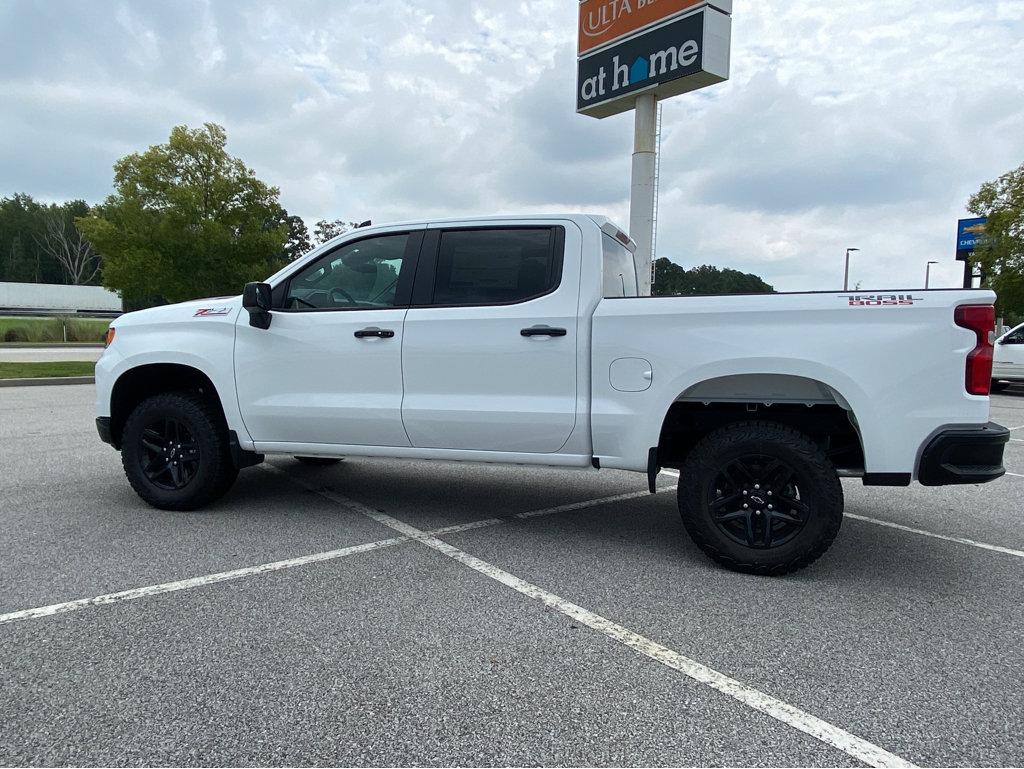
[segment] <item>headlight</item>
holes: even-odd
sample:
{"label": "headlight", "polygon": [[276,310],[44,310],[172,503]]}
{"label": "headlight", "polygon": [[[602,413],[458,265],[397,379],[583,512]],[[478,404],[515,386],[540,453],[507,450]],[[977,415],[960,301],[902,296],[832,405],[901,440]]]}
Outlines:
{"label": "headlight", "polygon": [[110,346],[114,340],[116,329],[112,326],[108,328],[106,333],[105,344],[105,348]]}

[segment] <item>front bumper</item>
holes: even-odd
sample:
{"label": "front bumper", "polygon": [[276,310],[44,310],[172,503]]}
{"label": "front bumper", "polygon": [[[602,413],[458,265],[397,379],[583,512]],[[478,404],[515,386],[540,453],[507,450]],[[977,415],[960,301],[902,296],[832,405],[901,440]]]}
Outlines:
{"label": "front bumper", "polygon": [[926,486],[934,486],[958,484],[976,484],[992,481],[1004,475],[1003,456],[1005,446],[1009,439],[1009,430],[998,424],[991,422],[982,427],[949,429],[936,435],[927,445],[922,455],[918,475],[919,482]]}

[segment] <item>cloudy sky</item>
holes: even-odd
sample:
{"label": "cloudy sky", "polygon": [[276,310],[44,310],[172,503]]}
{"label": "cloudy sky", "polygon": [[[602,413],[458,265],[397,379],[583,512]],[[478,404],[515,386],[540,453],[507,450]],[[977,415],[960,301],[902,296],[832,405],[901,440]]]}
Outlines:
{"label": "cloudy sky", "polygon": [[[109,193],[114,160],[166,139],[172,125],[219,122],[228,130],[229,149],[280,189],[284,207],[304,217],[384,221],[442,215],[563,210],[603,213],[627,224],[632,117],[628,114],[600,121],[575,115],[575,0],[292,0],[288,2],[155,0],[0,0],[0,196],[21,191],[49,200],[100,200]],[[1024,0],[758,0],[735,2],[731,81],[665,102],[658,253],[686,266],[708,263],[759,273],[781,290],[841,288],[843,250],[857,245],[850,279],[866,288],[922,286],[926,260],[940,260],[933,286],[957,286],[961,274],[953,258],[956,220],[980,183],[1024,163]]]}

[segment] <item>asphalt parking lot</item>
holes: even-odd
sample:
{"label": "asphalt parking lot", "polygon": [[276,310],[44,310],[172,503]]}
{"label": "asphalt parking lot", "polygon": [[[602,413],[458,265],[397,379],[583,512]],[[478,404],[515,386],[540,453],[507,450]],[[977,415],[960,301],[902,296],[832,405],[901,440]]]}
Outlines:
{"label": "asphalt parking lot", "polygon": [[[839,765],[1020,766],[1024,761],[1024,429],[1016,430],[1006,454],[1007,478],[980,487],[885,489],[844,481],[848,516],[834,548],[811,568],[781,579],[752,578],[717,569],[687,540],[677,516],[671,476],[661,477],[665,492],[647,496],[640,475],[353,459],[331,468],[309,468],[284,458],[244,471],[229,497],[203,513],[167,513],[148,508],[130,491],[117,454],[95,437],[92,386],[8,388],[0,392],[0,752],[3,765],[247,764],[434,765]],[[1024,391],[993,397],[993,420],[1024,428]]]}

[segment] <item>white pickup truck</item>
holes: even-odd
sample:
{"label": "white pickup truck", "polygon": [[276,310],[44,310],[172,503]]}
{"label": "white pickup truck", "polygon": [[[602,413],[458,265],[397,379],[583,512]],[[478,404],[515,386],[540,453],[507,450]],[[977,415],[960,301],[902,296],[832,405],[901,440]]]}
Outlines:
{"label": "white pickup truck", "polygon": [[1000,477],[1007,429],[989,422],[994,294],[985,290],[838,292],[736,296],[638,297],[632,242],[617,226],[599,216],[549,216],[419,222],[359,229],[331,241],[235,297],[196,301],[131,313],[115,320],[96,370],[98,428],[101,438],[121,450],[125,474],[138,495],[157,508],[198,509],[227,492],[240,468],[259,463],[267,454],[290,455],[311,463],[330,463],[346,455],[626,470],[645,474],[651,489],[661,468],[679,469],[678,504],[686,529],[703,551],[723,566],[752,573],[781,574],[806,565],[820,556],[837,536],[844,512],[840,476],[858,476],[868,485],[981,483]]}

